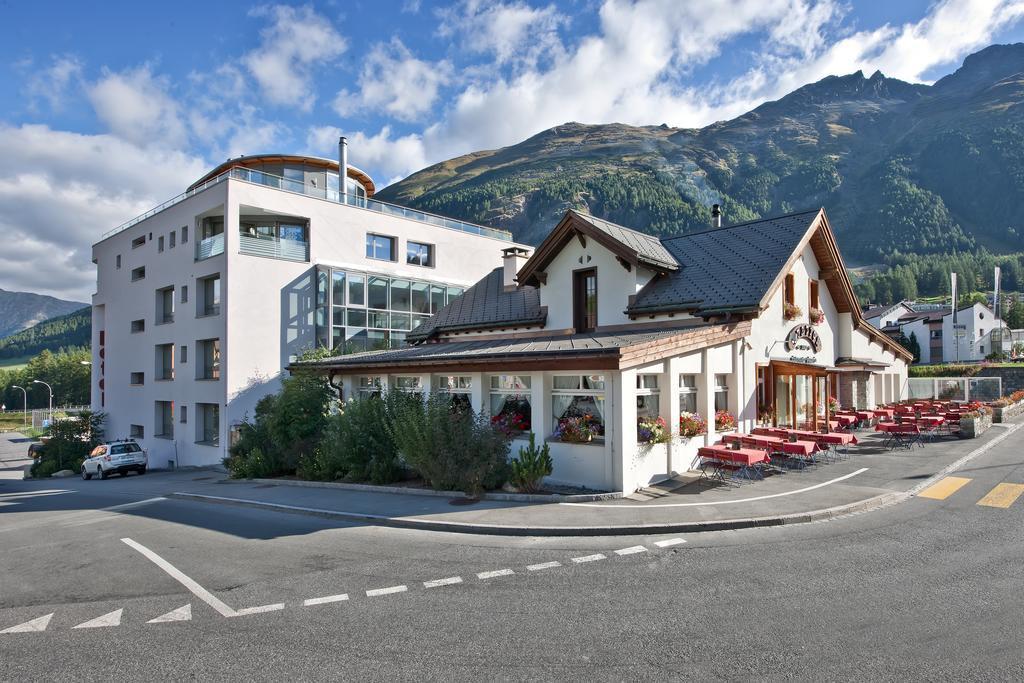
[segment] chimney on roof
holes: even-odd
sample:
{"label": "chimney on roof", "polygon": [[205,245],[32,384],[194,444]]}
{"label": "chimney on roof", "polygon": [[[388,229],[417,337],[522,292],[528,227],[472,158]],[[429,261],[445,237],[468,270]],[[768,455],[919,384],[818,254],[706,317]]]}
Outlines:
{"label": "chimney on roof", "polygon": [[713,228],[720,228],[722,225],[722,212],[719,204],[712,204],[711,216],[712,216],[711,222]]}
{"label": "chimney on roof", "polygon": [[510,247],[502,250],[503,258],[503,287],[504,291],[511,291],[517,288],[516,276],[518,272],[527,261],[529,254],[528,250],[520,247]]}
{"label": "chimney on roof", "polygon": [[342,135],[339,139],[339,191],[342,195],[338,196],[343,203],[346,201],[344,195],[347,191],[348,150],[347,138]]}

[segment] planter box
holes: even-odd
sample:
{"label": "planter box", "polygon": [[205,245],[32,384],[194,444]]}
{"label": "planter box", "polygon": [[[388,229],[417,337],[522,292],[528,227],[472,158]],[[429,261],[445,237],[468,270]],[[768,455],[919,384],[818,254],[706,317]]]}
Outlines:
{"label": "planter box", "polygon": [[975,418],[962,418],[960,422],[960,433],[962,438],[977,438],[993,425],[993,416],[986,415],[986,416]]}
{"label": "planter box", "polygon": [[993,423],[1000,423],[1005,422],[1014,417],[1024,414],[1024,401],[1020,401],[1012,405],[1004,407],[997,407],[993,408]]}

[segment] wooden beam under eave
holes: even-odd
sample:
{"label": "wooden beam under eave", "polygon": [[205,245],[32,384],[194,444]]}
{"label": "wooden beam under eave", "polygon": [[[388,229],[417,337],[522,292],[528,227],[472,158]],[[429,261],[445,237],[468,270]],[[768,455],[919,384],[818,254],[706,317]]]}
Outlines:
{"label": "wooden beam under eave", "polygon": [[631,272],[632,266],[628,261],[620,256],[616,256],[616,259],[621,266],[628,272]]}

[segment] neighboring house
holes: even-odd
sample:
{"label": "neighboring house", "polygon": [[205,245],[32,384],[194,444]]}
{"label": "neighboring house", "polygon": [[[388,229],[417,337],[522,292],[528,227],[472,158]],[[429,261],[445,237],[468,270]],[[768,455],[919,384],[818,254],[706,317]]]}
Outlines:
{"label": "neighboring house", "polygon": [[892,329],[902,317],[916,313],[914,308],[906,302],[900,302],[895,304],[886,306],[873,306],[863,311],[863,315],[864,319],[878,329],[883,330]]}
{"label": "neighboring house", "polygon": [[906,315],[896,325],[897,334],[901,333],[909,339],[912,335],[917,339],[920,350],[919,364],[942,363],[944,354],[943,347],[943,322],[944,314],[942,310]]}
{"label": "neighboring house", "polygon": [[[920,364],[958,362],[979,362],[996,349],[990,334],[997,328],[994,313],[987,305],[976,303],[958,310],[957,315],[958,329],[954,329],[953,316],[948,309],[906,316],[898,322],[900,331],[909,338],[912,333],[916,335],[921,349]],[[1006,334],[1003,344],[1005,352],[1010,353],[1012,343],[1010,334]],[[1008,329],[1001,321],[998,327]]]}
{"label": "neighboring house", "polygon": [[[447,391],[482,411],[523,424],[550,444],[554,467],[551,480],[606,490],[631,490],[694,466],[698,447],[719,441],[714,414],[723,409],[738,417],[738,428],[747,431],[760,422],[817,429],[827,423],[829,395],[837,395],[845,406],[867,408],[902,398],[911,354],[864,320],[823,209],[661,239],[570,210],[529,259],[517,247],[504,250],[504,268],[497,268],[409,335],[410,347],[301,363],[331,376],[347,398],[383,391]],[[675,433],[682,412],[699,414],[708,422],[708,434],[667,444],[638,444],[638,420],[663,418]],[[589,443],[572,443],[564,434],[581,419],[591,425]]]}
{"label": "neighboring house", "polygon": [[[218,464],[226,454],[233,430],[253,413],[258,399],[278,389],[281,370],[299,354],[318,345],[363,350],[402,343],[407,333],[501,263],[500,248],[512,245],[509,233],[375,201],[373,180],[347,162],[347,149],[339,161],[291,155],[262,155],[232,159],[212,170],[178,197],[112,231],[92,247],[98,278],[93,303],[93,408],[108,413],[107,432],[111,437],[135,437],[146,444],[153,467]],[[345,176],[344,193],[339,188],[339,176]]]}

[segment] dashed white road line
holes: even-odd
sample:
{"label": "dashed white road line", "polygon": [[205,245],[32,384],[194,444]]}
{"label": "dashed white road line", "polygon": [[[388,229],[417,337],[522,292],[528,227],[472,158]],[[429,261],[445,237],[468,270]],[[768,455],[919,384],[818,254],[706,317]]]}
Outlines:
{"label": "dashed white road line", "polygon": [[244,616],[281,610],[285,608],[285,603],[275,603],[266,605],[247,608],[237,610],[233,616]]}
{"label": "dashed white road line", "polygon": [[463,583],[462,582],[462,577],[457,576],[427,581],[423,582],[424,588],[432,588]]}
{"label": "dashed white road line", "polygon": [[606,559],[606,555],[599,553],[594,554],[572,558],[572,562],[579,564],[580,563],[586,563]]}
{"label": "dashed white road line", "polygon": [[181,607],[166,613],[146,622],[151,624],[156,623],[164,623],[182,621],[188,621],[192,620],[191,602]]}
{"label": "dashed white road line", "polygon": [[151,561],[184,586],[197,597],[202,600],[224,617],[233,617],[239,613],[219,599],[196,582],[151,550],[129,538],[121,538],[122,542],[141,553],[145,557]]}
{"label": "dashed white road line", "polygon": [[614,551],[616,554],[621,556],[647,552],[647,547],[640,545],[636,545],[638,546],[634,546],[616,550]]}
{"label": "dashed white road line", "polygon": [[123,608],[121,608],[88,621],[79,624],[73,627],[75,629],[92,628],[111,627],[120,625],[123,612]]}
{"label": "dashed white road line", "polygon": [[373,597],[397,593],[404,592],[408,590],[406,585],[400,585],[391,587],[368,590],[366,592],[367,597]]}
{"label": "dashed white road line", "polygon": [[542,563],[527,566],[527,571],[536,571],[559,567],[562,566],[560,562],[554,561]]}
{"label": "dashed white road line", "polygon": [[654,542],[654,545],[661,548],[673,546],[686,543],[685,539],[679,538],[673,538]]}
{"label": "dashed white road line", "polygon": [[312,606],[337,602],[346,601],[350,598],[347,593],[316,598],[308,599],[303,602],[303,606]]}
{"label": "dashed white road line", "polygon": [[483,572],[477,574],[478,579],[484,580],[504,576],[513,575],[514,571],[511,569],[500,569],[496,570]]}
{"label": "dashed white road line", "polygon": [[31,632],[40,632],[45,631],[50,621],[55,613],[51,613],[15,626],[10,627],[0,631],[0,634]]}

